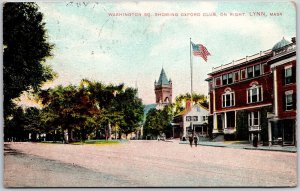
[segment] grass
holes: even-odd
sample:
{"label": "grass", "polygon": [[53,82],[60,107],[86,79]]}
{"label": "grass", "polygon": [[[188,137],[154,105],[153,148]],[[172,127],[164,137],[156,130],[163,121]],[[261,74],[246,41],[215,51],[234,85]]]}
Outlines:
{"label": "grass", "polygon": [[88,140],[84,142],[74,142],[70,144],[77,145],[83,145],[87,144],[98,145],[108,145],[117,144],[121,143],[119,141],[111,140],[106,140],[108,141],[104,140]]}
{"label": "grass", "polygon": [[[113,140],[107,140],[109,141],[103,140],[86,140],[85,142],[81,141],[77,142],[73,142],[69,144],[76,145],[89,145],[87,144],[94,145],[108,145],[119,144],[120,142],[121,141]],[[61,142],[44,141],[39,143],[48,144],[64,144],[60,141]]]}

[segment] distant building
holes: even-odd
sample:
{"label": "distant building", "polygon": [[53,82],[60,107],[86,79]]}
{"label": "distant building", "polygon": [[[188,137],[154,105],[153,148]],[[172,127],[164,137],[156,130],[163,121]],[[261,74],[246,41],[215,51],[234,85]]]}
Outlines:
{"label": "distant building", "polygon": [[171,103],[172,103],[172,83],[171,79],[168,80],[165,72],[163,68],[162,69],[159,78],[159,79],[156,83],[156,80],[154,83],[156,99],[156,104],[159,105],[167,105]]}
{"label": "distant building", "polygon": [[179,137],[184,140],[189,134],[193,134],[198,137],[207,137],[208,135],[208,117],[209,113],[208,109],[203,106],[200,104],[196,104],[192,106],[190,101],[188,101],[187,100],[185,109],[173,118],[173,123],[172,123],[174,131],[174,136],[175,138]]}
{"label": "distant building", "polygon": [[[156,96],[155,103],[151,104],[145,105],[144,110],[144,121],[145,123],[147,112],[148,114],[149,110],[154,108],[157,109],[161,109],[165,106],[172,103],[172,83],[171,79],[168,80],[167,76],[163,68],[162,67],[161,72],[158,81],[155,80],[154,84],[154,88],[155,96]],[[143,127],[141,130],[141,134],[143,137]]]}
{"label": "distant building", "polygon": [[273,75],[273,110],[272,114],[269,118],[268,130],[270,143],[276,144],[281,142],[284,144],[289,144],[296,145],[296,79],[296,40],[294,37],[291,44],[287,41],[283,40],[276,44],[273,48],[273,55],[268,64],[270,65]]}
{"label": "distant building", "polygon": [[256,134],[260,140],[265,136],[264,141],[268,140],[270,144],[284,143],[285,144],[295,144],[296,100],[296,41],[294,38],[291,43],[283,38],[280,42],[276,43],[273,48],[232,62],[231,63],[214,68],[206,80],[209,84],[209,103],[210,113],[213,117],[213,134],[224,134],[225,137],[236,137],[241,138],[248,134],[248,138],[251,142]]}

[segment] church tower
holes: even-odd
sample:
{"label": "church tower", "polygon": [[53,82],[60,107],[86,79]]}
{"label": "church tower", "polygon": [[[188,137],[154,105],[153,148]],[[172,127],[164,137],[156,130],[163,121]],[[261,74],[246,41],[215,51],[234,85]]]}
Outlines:
{"label": "church tower", "polygon": [[158,82],[155,81],[154,86],[155,86],[156,104],[161,105],[167,105],[171,103],[172,103],[172,83],[171,79],[168,80],[165,72],[163,68],[162,69],[159,78]]}

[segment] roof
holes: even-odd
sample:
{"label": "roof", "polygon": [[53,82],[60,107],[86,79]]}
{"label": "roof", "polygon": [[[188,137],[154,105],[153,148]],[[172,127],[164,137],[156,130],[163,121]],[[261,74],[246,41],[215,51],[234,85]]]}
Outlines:
{"label": "roof", "polygon": [[290,44],[290,42],[284,39],[284,36],[283,39],[275,44],[272,49],[273,51],[284,47],[289,44]]}
{"label": "roof", "polygon": [[[253,55],[247,56],[243,58],[237,60],[233,60],[233,61],[227,64],[216,67],[213,67],[212,72],[208,73],[208,75],[212,75],[216,74],[233,69],[233,68],[237,68],[241,66],[242,65],[250,63],[258,60],[261,59],[271,56],[272,51],[271,49],[267,49],[269,50],[261,51]],[[210,78],[210,77],[206,79],[207,82]]]}
{"label": "roof", "polygon": [[143,109],[144,113],[144,121],[145,121],[147,113],[148,113],[150,109],[156,108],[157,104],[149,104],[144,106],[144,111]]}
{"label": "roof", "polygon": [[[175,117],[184,115],[188,113],[188,111],[189,113],[191,109],[187,110],[186,109],[182,111],[175,116]],[[208,111],[208,108],[204,107],[202,104],[198,103],[194,105],[193,106],[193,107],[197,105],[198,106],[199,106],[204,109]]]}
{"label": "roof", "polygon": [[169,80],[168,80],[165,72],[163,68],[162,68],[158,82],[157,81],[156,85],[169,85],[170,84]]}

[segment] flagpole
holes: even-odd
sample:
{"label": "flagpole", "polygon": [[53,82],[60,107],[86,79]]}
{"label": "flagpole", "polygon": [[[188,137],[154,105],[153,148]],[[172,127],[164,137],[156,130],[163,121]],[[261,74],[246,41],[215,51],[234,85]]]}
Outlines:
{"label": "flagpole", "polygon": [[190,37],[190,61],[191,75],[191,106],[193,106],[193,100],[192,96],[193,90],[193,74],[192,59],[192,53],[191,48],[192,44],[191,39]]}
{"label": "flagpole", "polygon": [[[192,96],[193,92],[193,72],[192,68],[193,70],[192,63],[192,52],[191,48],[192,44],[191,37],[190,39],[190,60],[191,76],[191,108],[189,109],[192,109],[193,105],[193,100]],[[191,125],[190,123],[192,132],[192,137],[194,137],[194,132],[193,121],[193,117],[192,117],[191,121]]]}

